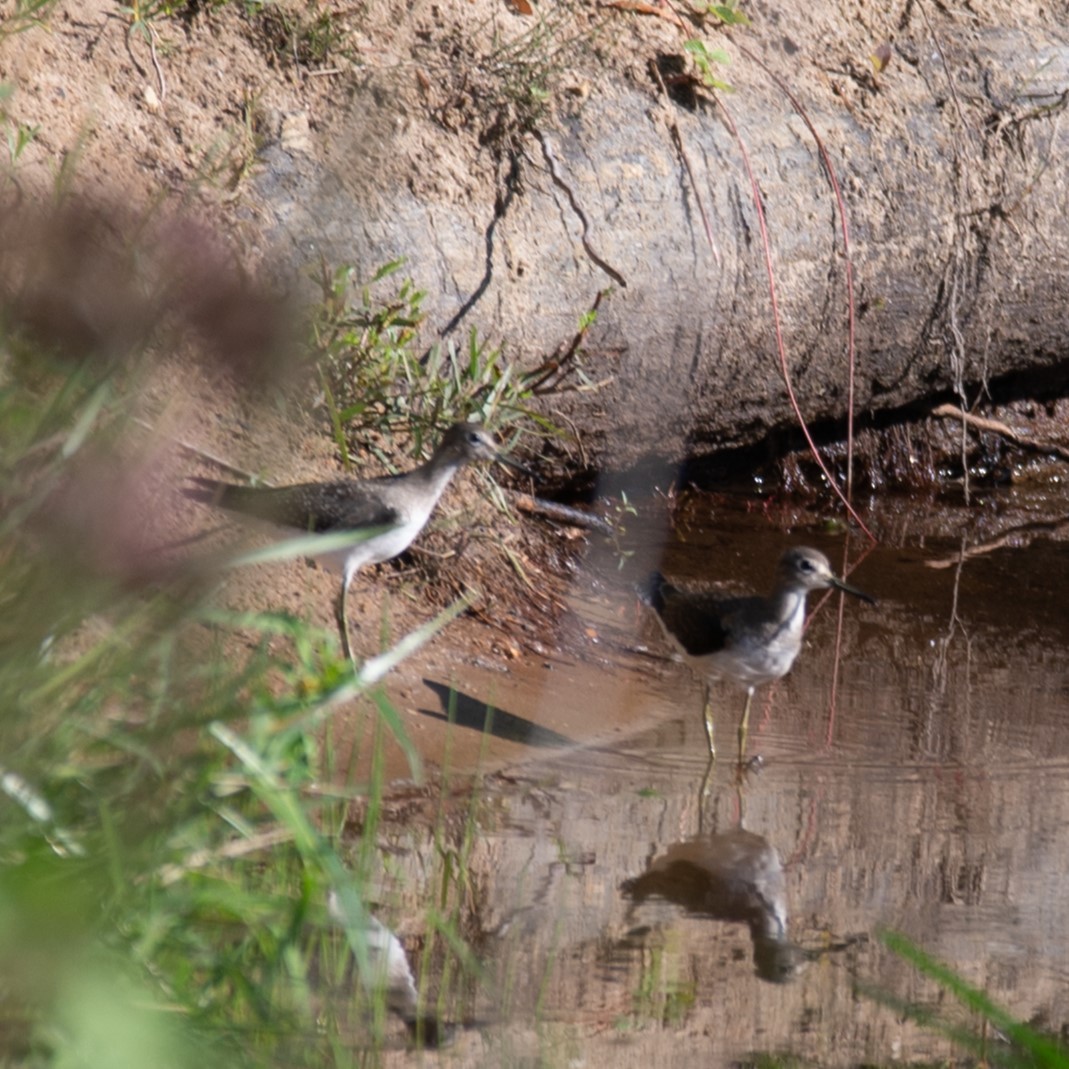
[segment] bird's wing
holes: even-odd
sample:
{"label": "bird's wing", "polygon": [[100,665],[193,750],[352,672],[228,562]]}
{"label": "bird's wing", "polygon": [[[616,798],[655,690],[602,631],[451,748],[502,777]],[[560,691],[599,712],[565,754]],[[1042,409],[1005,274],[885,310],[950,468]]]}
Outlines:
{"label": "bird's wing", "polygon": [[784,621],[777,616],[773,605],[765,599],[755,596],[721,598],[717,604],[720,622],[726,636],[725,641],[730,646],[735,639],[737,627],[744,622],[747,635],[752,639],[767,640],[775,636],[784,626]]}
{"label": "bird's wing", "polygon": [[365,527],[392,526],[401,523],[403,518],[396,509],[385,503],[374,490],[374,485],[340,481],[332,483],[310,483],[278,488],[245,487],[199,477],[191,477],[197,488],[184,490],[188,497],[283,526],[313,533],[352,530]]}
{"label": "bird's wing", "polygon": [[723,602],[714,595],[697,592],[684,592],[673,586],[658,575],[651,578],[647,593],[649,602],[656,611],[669,635],[691,656],[701,656],[716,653],[725,648],[729,635],[722,622],[720,608]]}

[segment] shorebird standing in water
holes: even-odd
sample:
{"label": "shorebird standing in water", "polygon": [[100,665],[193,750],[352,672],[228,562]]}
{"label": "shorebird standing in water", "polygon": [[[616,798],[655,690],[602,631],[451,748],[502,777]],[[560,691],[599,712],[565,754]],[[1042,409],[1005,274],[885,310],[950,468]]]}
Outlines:
{"label": "shorebird standing in water", "polygon": [[752,696],[756,687],[783,677],[789,671],[801,648],[807,594],[814,590],[837,589],[874,605],[874,599],[836,577],[825,554],[809,547],[795,547],[786,551],[779,560],[775,587],[769,596],[726,597],[707,591],[684,591],[672,585],[659,573],[653,573],[641,595],[653,607],[668,637],[696,674],[705,679],[703,713],[711,757],[715,755],[709,679],[724,678],[743,685],[748,692],[739,731],[739,762],[743,761]]}
{"label": "shorebird standing in water", "polygon": [[342,571],[342,584],[337,606],[337,618],[344,654],[353,660],[346,609],[348,587],[357,571],[365,565],[386,561],[403,553],[420,533],[455,473],[463,466],[476,460],[495,460],[523,470],[522,466],[501,454],[491,433],[475,423],[458,423],[451,426],[428,461],[408,472],[363,480],[345,479],[300,484],[276,488],[239,486],[206,478],[191,477],[197,488],[184,491],[188,497],[268,522],[287,530],[287,537],[303,534],[330,536],[374,532],[359,542],[311,554],[328,566]]}

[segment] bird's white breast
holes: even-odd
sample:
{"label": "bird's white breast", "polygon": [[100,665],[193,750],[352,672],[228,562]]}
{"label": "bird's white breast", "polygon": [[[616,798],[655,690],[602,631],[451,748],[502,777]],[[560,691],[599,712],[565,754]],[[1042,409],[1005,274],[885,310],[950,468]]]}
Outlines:
{"label": "bird's white breast", "polygon": [[707,658],[707,673],[727,678],[746,686],[756,686],[781,678],[789,671],[800,649],[805,613],[805,592],[792,592],[779,621],[769,620],[761,627],[751,631],[740,623],[732,629],[729,641],[725,648]]}

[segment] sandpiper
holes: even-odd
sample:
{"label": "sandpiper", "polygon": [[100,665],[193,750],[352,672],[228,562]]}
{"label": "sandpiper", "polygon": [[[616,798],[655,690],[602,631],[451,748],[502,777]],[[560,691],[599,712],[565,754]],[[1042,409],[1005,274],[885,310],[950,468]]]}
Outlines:
{"label": "sandpiper", "polygon": [[715,754],[708,679],[725,678],[745,686],[748,695],[739,729],[739,761],[743,760],[751,701],[756,687],[783,677],[789,671],[801,647],[807,593],[814,590],[837,589],[875,605],[873,598],[836,577],[825,554],[810,547],[794,547],[785,552],[778,563],[776,582],[770,595],[726,598],[711,591],[683,591],[670,584],[658,572],[651,575],[641,596],[653,607],[668,637],[696,673],[705,679],[704,718],[711,756]]}
{"label": "sandpiper", "polygon": [[292,533],[332,535],[377,531],[366,539],[340,549],[334,548],[314,556],[324,564],[342,572],[342,584],[337,606],[337,618],[344,654],[353,660],[346,610],[347,591],[355,573],[364,565],[386,561],[401,554],[419,534],[455,473],[463,466],[475,460],[495,460],[525,471],[523,467],[500,453],[492,435],[479,424],[458,423],[451,426],[428,461],[405,473],[362,480],[347,479],[299,484],[277,488],[240,486],[201,477],[190,478],[197,488],[184,490],[187,497],[267,521]]}

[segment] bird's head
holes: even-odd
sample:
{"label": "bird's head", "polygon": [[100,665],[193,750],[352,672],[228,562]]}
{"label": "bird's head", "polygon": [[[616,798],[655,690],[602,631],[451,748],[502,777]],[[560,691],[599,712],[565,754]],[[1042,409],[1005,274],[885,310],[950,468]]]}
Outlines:
{"label": "bird's head", "polygon": [[507,465],[527,474],[531,474],[527,469],[501,452],[493,435],[484,427],[476,423],[465,422],[454,424],[446,433],[436,453],[455,462],[463,464],[481,460],[494,461]]}
{"label": "bird's head", "polygon": [[807,547],[793,547],[785,552],[779,561],[778,572],[780,581],[807,590],[836,589],[849,594],[871,604],[875,604],[875,599],[845,582],[836,576],[827,557],[820,551]]}

